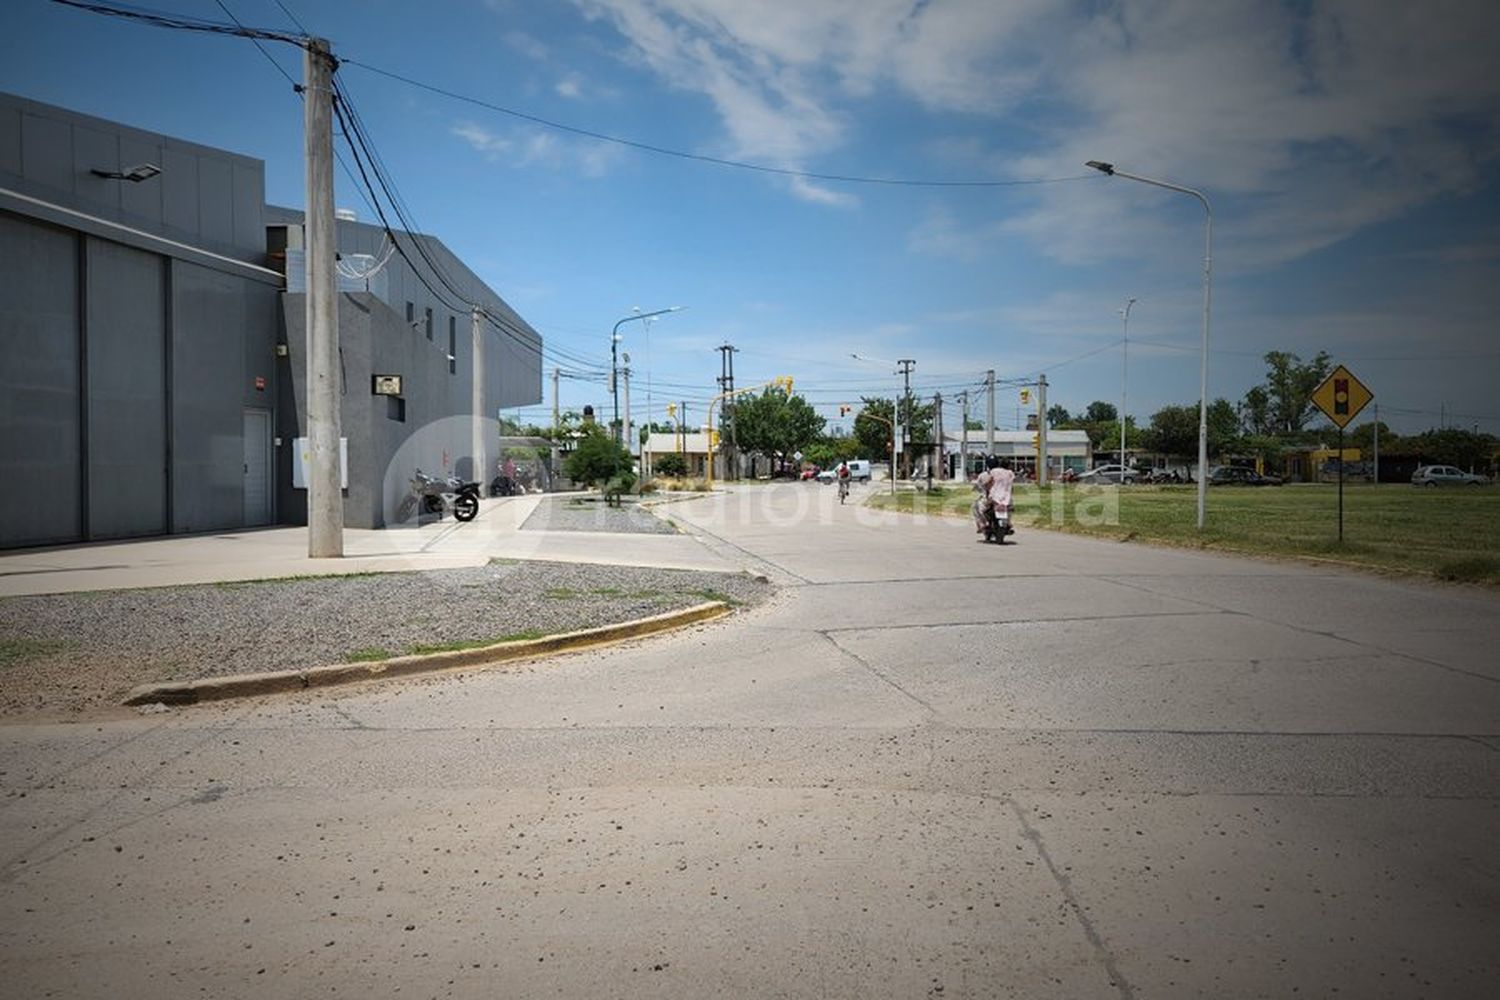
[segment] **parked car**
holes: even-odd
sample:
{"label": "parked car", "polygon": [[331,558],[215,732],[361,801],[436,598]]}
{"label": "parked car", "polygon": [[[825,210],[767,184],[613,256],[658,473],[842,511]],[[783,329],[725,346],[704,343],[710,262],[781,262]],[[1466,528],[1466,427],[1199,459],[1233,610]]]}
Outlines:
{"label": "parked car", "polygon": [[1121,483],[1132,484],[1138,481],[1139,475],[1135,469],[1117,464],[1109,464],[1096,467],[1083,473],[1078,474],[1077,481],[1083,483],[1099,484],[1104,483]]}
{"label": "parked car", "polygon": [[1445,485],[1481,485],[1488,482],[1487,477],[1464,472],[1454,466],[1438,465],[1420,466],[1413,474],[1411,480],[1413,485],[1433,487]]}
{"label": "parked car", "polygon": [[802,471],[800,478],[805,481],[815,479],[819,474],[821,470],[816,466],[810,466]]}
{"label": "parked car", "polygon": [[1282,485],[1283,480],[1279,477],[1260,474],[1249,468],[1236,466],[1220,466],[1211,470],[1207,483],[1211,485],[1238,485],[1259,486]]}

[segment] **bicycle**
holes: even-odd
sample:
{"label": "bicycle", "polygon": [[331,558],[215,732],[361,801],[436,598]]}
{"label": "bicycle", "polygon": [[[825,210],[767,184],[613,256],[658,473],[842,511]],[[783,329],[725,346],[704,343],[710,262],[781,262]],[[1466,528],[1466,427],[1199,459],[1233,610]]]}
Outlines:
{"label": "bicycle", "polygon": [[849,494],[849,478],[845,477],[838,480],[838,494],[841,505],[844,504]]}

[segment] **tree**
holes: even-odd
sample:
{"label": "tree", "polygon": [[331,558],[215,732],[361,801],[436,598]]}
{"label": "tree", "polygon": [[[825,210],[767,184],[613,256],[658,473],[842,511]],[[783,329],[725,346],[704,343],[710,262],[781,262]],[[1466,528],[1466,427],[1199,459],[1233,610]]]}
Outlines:
{"label": "tree", "polygon": [[1207,427],[1208,449],[1210,455],[1220,455],[1237,450],[1241,442],[1239,416],[1234,406],[1227,399],[1217,398],[1207,408]]}
{"label": "tree", "polygon": [[1311,400],[1312,393],[1326,378],[1332,368],[1330,356],[1321,350],[1311,361],[1303,363],[1297,354],[1273,350],[1264,356],[1268,366],[1267,379],[1262,387],[1268,400],[1269,429],[1274,433],[1295,433],[1301,431],[1316,410]]}
{"label": "tree", "polygon": [[[1113,404],[1096,400],[1089,404],[1080,420],[1085,423],[1102,423],[1115,421],[1119,419],[1117,408]],[[1051,411],[1049,408],[1049,420]]]}
{"label": "tree", "polygon": [[606,481],[619,474],[633,479],[631,455],[621,446],[616,444],[606,430],[596,424],[584,430],[576,445],[565,461],[564,466],[565,475],[575,482],[587,486]]}
{"label": "tree", "polygon": [[1068,410],[1059,404],[1049,407],[1046,414],[1049,427],[1060,428],[1071,423],[1073,419]]}
{"label": "tree", "polygon": [[862,398],[863,407],[856,416],[853,426],[855,436],[865,456],[877,459],[889,456],[891,448],[893,402],[890,398]]}
{"label": "tree", "polygon": [[971,417],[965,423],[965,429],[972,431],[985,430],[987,426],[984,421]]}
{"label": "tree", "polygon": [[1150,425],[1144,437],[1146,446],[1153,451],[1172,457],[1184,457],[1196,455],[1198,436],[1198,408],[1194,406],[1168,405],[1153,414]]}
{"label": "tree", "polygon": [[1258,436],[1270,434],[1272,429],[1271,404],[1269,395],[1264,386],[1255,386],[1246,392],[1239,407],[1239,416],[1242,429],[1246,434]]}
{"label": "tree", "polygon": [[740,398],[731,412],[725,415],[722,431],[723,438],[734,440],[741,451],[760,453],[770,459],[783,461],[793,453],[811,446],[821,435],[826,421],[800,396],[792,395],[780,386],[767,387],[759,396],[748,394]]}
{"label": "tree", "polygon": [[1347,446],[1360,449],[1362,455],[1373,451],[1374,440],[1377,426],[1379,430],[1379,437],[1383,450],[1394,452],[1399,444],[1399,440],[1384,422],[1369,421],[1359,424],[1347,432],[1346,437]]}
{"label": "tree", "polygon": [[670,452],[654,457],[655,472],[660,475],[668,477],[681,477],[687,475],[687,464],[685,456],[676,452]]}
{"label": "tree", "polygon": [[640,442],[643,445],[647,443],[650,434],[674,434],[677,429],[674,424],[666,423],[648,422],[640,425],[638,433]]}

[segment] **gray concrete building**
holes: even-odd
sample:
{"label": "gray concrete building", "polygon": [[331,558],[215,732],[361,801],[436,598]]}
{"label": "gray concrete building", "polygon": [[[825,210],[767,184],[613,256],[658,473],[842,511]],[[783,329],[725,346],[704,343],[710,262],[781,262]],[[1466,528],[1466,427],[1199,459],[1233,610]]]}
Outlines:
{"label": "gray concrete building", "polygon": [[[257,160],[0,93],[0,470],[8,487],[0,498],[0,548],[305,522],[305,492],[295,487],[296,441],[306,432],[299,387],[304,375],[303,295],[287,289],[288,245],[299,232],[297,214],[265,207],[263,164]],[[348,443],[346,522],[351,528],[380,526],[397,476],[403,483],[415,464],[434,472],[472,472],[472,436],[461,442],[449,425],[484,419],[488,441],[498,409],[535,403],[541,399],[541,337],[435,239],[419,237],[458,288],[508,328],[483,323],[477,393],[470,317],[433,300],[398,256],[386,264],[380,289],[360,282],[339,297],[344,377],[342,418]],[[384,235],[374,227],[342,222],[340,255],[353,258]],[[376,393],[370,374],[401,375],[399,396],[387,379]]]}

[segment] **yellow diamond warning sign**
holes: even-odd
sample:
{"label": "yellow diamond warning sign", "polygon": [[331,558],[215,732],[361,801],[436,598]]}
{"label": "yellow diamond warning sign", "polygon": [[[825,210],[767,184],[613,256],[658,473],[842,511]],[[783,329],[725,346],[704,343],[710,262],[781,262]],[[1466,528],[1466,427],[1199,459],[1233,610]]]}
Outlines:
{"label": "yellow diamond warning sign", "polygon": [[1338,427],[1342,429],[1374,398],[1372,392],[1340,364],[1312,394],[1312,402]]}

